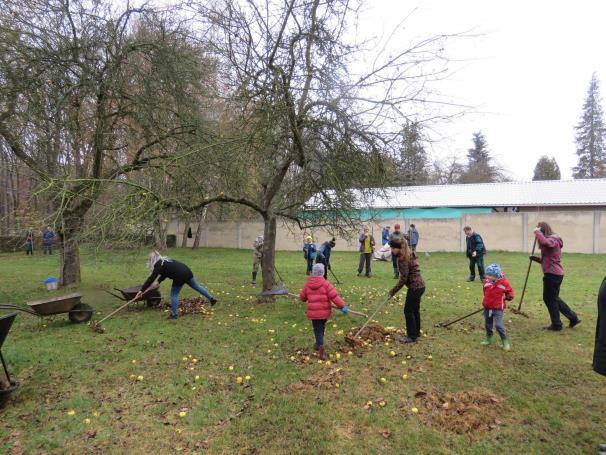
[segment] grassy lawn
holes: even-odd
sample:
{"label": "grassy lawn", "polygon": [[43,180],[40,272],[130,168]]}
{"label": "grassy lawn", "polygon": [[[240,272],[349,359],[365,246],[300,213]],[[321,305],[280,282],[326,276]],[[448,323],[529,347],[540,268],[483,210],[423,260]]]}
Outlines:
{"label": "grassy lawn", "polygon": [[[540,330],[549,320],[541,298],[541,272],[533,265],[525,305],[529,319],[507,312],[506,323],[514,349],[509,353],[479,344],[484,335],[481,314],[448,329],[434,328],[434,324],[473,311],[481,303],[481,285],[466,283],[467,269],[463,254],[435,254],[419,259],[428,288],[420,307],[426,336],[415,346],[379,343],[351,356],[342,333],[363,321],[335,312],[326,332],[328,353],[340,352],[341,359],[321,364],[312,356],[313,335],[302,304],[289,297],[281,297],[271,304],[257,304],[250,278],[252,251],[205,249],[170,251],[170,255],[191,265],[198,280],[220,299],[212,316],[191,315],[169,322],[164,311],[135,307],[104,323],[106,334],[95,334],[85,325],[70,324],[65,315],[45,319],[42,327],[30,316],[20,313],[3,349],[10,371],[22,386],[0,414],[0,453],[205,453],[478,453],[593,453],[599,442],[606,442],[606,379],[591,371],[596,312],[596,294],[606,267],[606,256],[565,254],[563,260],[567,273],[561,296],[582,316],[582,325],[556,334]],[[133,252],[83,252],[83,283],[74,289],[103,316],[121,303],[103,290],[141,284],[146,275],[144,250]],[[42,279],[57,272],[56,257],[0,254],[0,301],[16,303],[52,295],[43,289]],[[391,263],[374,263],[372,279],[356,278],[357,254],[336,252],[333,267],[343,284],[337,287],[351,308],[371,313],[393,283]],[[305,279],[302,253],[279,252],[276,264],[290,291],[298,293]],[[500,262],[519,296],[527,266],[526,255],[491,252],[486,262]],[[383,326],[403,327],[402,298],[387,305],[375,319]],[[163,297],[168,297],[170,281],[162,284]],[[185,287],[181,296],[194,296],[193,290]]]}

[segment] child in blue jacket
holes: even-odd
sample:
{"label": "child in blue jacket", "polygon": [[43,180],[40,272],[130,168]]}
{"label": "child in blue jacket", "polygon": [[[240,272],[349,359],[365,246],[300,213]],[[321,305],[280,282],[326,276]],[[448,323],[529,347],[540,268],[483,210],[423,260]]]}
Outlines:
{"label": "child in blue jacket", "polygon": [[306,273],[308,276],[312,273],[313,262],[316,256],[317,247],[313,240],[312,236],[308,235],[305,242],[303,246],[304,257],[305,257],[307,264],[307,268]]}

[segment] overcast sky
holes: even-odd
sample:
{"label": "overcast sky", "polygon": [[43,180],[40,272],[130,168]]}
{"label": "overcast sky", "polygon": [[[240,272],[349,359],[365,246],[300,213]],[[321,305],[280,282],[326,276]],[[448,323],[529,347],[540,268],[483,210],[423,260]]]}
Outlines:
{"label": "overcast sky", "polygon": [[482,35],[478,38],[459,40],[446,50],[456,59],[465,59],[465,63],[453,64],[458,70],[454,76],[439,85],[441,92],[458,102],[475,106],[476,113],[440,127],[443,139],[433,145],[432,156],[438,157],[456,153],[464,156],[471,145],[472,132],[481,130],[485,135],[493,155],[507,170],[513,180],[531,180],[537,159],[543,154],[555,156],[562,172],[562,178],[571,178],[571,167],[576,164],[574,126],[578,123],[591,76],[594,71],[602,83],[601,94],[605,94],[606,74],[606,0],[551,1],[537,0],[510,0],[506,2],[471,0],[371,0],[360,18],[359,31],[371,35],[390,29],[406,15],[416,8],[405,27],[406,37],[420,37],[438,33],[464,32],[471,30]]}

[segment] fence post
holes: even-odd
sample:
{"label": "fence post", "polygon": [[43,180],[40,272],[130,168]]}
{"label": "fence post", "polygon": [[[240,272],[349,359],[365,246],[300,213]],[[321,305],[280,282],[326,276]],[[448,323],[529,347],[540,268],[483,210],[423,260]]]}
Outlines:
{"label": "fence post", "polygon": [[528,242],[528,213],[523,211],[522,216],[522,224],[523,222],[522,231],[522,237],[523,235],[522,244],[522,252],[526,253],[527,252],[529,247]]}
{"label": "fence post", "polygon": [[601,213],[598,211],[594,211],[593,215],[593,254],[599,254],[600,248],[599,242],[600,238]]}

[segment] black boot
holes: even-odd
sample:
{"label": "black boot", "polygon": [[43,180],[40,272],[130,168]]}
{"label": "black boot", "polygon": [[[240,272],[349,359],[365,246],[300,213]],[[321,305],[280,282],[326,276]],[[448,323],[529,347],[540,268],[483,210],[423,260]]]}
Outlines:
{"label": "black boot", "polygon": [[256,280],[257,272],[252,272],[252,279],[251,284],[255,285],[256,284]]}

